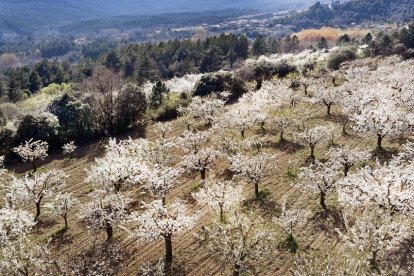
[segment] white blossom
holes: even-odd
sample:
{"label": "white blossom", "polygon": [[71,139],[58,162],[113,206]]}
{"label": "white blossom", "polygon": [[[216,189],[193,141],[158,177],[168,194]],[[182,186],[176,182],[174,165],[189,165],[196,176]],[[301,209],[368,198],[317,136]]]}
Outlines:
{"label": "white blossom", "polygon": [[72,142],[69,142],[63,145],[62,150],[63,148],[63,154],[67,154],[71,157],[73,153],[77,148],[77,146],[76,146],[74,141],[70,141]]}
{"label": "white blossom", "polygon": [[165,82],[167,89],[168,87],[170,91],[177,93],[185,93],[189,95],[192,94],[192,93],[195,88],[195,86],[199,80],[200,80],[203,75],[204,74],[187,74],[180,78],[175,77]]}
{"label": "white blossom", "polygon": [[146,156],[144,162],[155,165],[167,166],[172,164],[176,161],[176,157],[173,153],[173,151],[177,146],[172,139],[167,139],[159,138],[149,143],[149,148]]}
{"label": "white blossom", "polygon": [[139,239],[149,242],[155,242],[160,239],[164,239],[165,247],[166,249],[164,261],[164,272],[167,274],[171,274],[171,269],[173,258],[173,245],[172,240],[174,235],[190,230],[194,227],[199,215],[198,213],[190,215],[186,205],[181,201],[176,201],[170,205],[166,205],[160,200],[156,200],[150,203],[143,203],[143,208],[145,211],[141,214],[135,212],[130,215],[130,221],[136,223],[137,227],[130,232],[130,235]]}
{"label": "white blossom", "polygon": [[314,95],[314,98],[309,99],[316,103],[321,103],[325,105],[327,109],[327,115],[330,116],[331,114],[331,110],[332,106],[341,102],[341,99],[344,94],[343,89],[341,86],[336,86],[328,85],[324,84],[326,85],[322,85],[321,84],[322,88],[317,90]]}
{"label": "white blossom", "polygon": [[316,146],[316,145],[324,143],[329,139],[328,136],[329,129],[325,126],[315,126],[317,127],[309,128],[305,128],[305,130],[301,132],[298,132],[294,133],[294,140],[298,143],[305,146],[309,146],[310,148],[311,153],[310,154],[310,158],[315,159],[314,150]]}
{"label": "white blossom", "polygon": [[215,130],[212,140],[217,149],[228,156],[232,156],[235,155],[240,152],[241,144],[239,140],[235,137],[235,133],[226,129],[220,128],[219,128]]}
{"label": "white blossom", "polygon": [[207,125],[212,126],[214,121],[219,114],[219,111],[223,108],[225,103],[223,100],[212,97],[203,98],[199,97],[193,98],[191,103],[187,106],[188,112],[194,119],[207,121],[206,122]]}
{"label": "white blossom", "polygon": [[358,113],[351,115],[351,119],[354,123],[354,130],[359,133],[369,135],[375,135],[377,138],[377,149],[382,149],[382,139],[387,136],[393,138],[403,134],[409,129],[406,112],[394,104],[391,100],[385,98],[372,101],[367,105]]}
{"label": "white blossom", "polygon": [[232,181],[217,180],[212,178],[208,178],[201,189],[197,193],[193,193],[194,198],[200,203],[207,205],[215,212],[219,213],[221,222],[225,220],[224,213],[230,210],[241,203],[244,198],[243,193],[242,187],[239,185],[237,185]]}
{"label": "white blossom", "polygon": [[11,199],[13,203],[23,202],[34,203],[36,207],[36,214],[35,219],[37,220],[40,214],[41,203],[44,198],[51,197],[65,185],[65,180],[68,176],[64,172],[56,170],[52,170],[44,173],[38,173],[31,175],[27,174],[20,178],[13,177],[10,185],[14,187],[8,191],[12,194],[5,195]]}
{"label": "white blossom", "polygon": [[376,166],[373,168],[367,166],[353,173],[349,173],[347,177],[342,180],[339,186],[340,187],[338,197],[340,202],[347,205],[358,206],[377,206],[388,209],[392,212],[407,212],[412,213],[414,210],[414,185],[413,162],[400,162],[399,157],[395,157],[391,162],[382,165],[377,162]]}
{"label": "white blossom", "polygon": [[275,158],[271,154],[265,153],[261,153],[251,156],[238,154],[229,158],[231,163],[230,170],[239,174],[246,179],[252,183],[255,187],[255,194],[257,198],[260,197],[259,188],[259,184],[263,178],[269,174],[271,162],[275,161]]}
{"label": "white blossom", "polygon": [[50,209],[52,213],[63,218],[65,223],[65,228],[68,228],[68,223],[67,218],[69,211],[73,209],[75,206],[79,205],[79,202],[72,194],[68,193],[57,193],[52,202],[45,205],[46,207]]}
{"label": "white blossom", "polygon": [[279,133],[280,139],[280,141],[284,141],[284,135],[287,129],[294,123],[292,119],[288,117],[284,116],[280,116],[275,119],[272,122],[273,129],[278,133]]}
{"label": "white blossom", "polygon": [[245,138],[245,131],[252,127],[255,122],[255,116],[256,110],[251,108],[248,106],[243,105],[239,107],[232,109],[222,115],[221,121],[218,127],[226,128],[229,127],[238,129],[240,133],[242,138]]}
{"label": "white blossom", "polygon": [[126,218],[128,209],[128,205],[131,203],[131,199],[124,195],[120,194],[108,193],[102,190],[98,190],[90,194],[92,201],[81,206],[79,214],[80,219],[85,221],[89,229],[94,230],[98,230],[105,229],[106,231],[108,240],[112,238],[113,232],[113,227],[117,224],[123,222]]}
{"label": "white blossom", "polygon": [[366,150],[352,149],[348,146],[340,146],[331,148],[328,154],[331,160],[335,165],[343,168],[344,174],[346,176],[351,168],[356,165],[367,160],[372,156],[370,150]]}
{"label": "white blossom", "polygon": [[335,189],[342,174],[332,162],[323,163],[319,161],[315,161],[315,162],[308,166],[300,169],[299,178],[299,182],[295,186],[301,189],[313,192],[314,193],[318,193],[320,197],[320,204],[323,209],[326,209],[326,196],[332,193]]}
{"label": "white blossom", "polygon": [[171,237],[172,235],[181,233],[194,227],[198,215],[189,215],[187,206],[181,201],[177,201],[167,206],[163,205],[161,200],[156,200],[150,203],[144,203],[143,206],[144,212],[141,214],[135,212],[130,215],[129,220],[138,224],[137,228],[133,230],[131,234],[135,237],[142,239],[149,242],[153,242],[166,237]]}
{"label": "white blossom", "polygon": [[203,148],[195,153],[192,152],[184,156],[181,165],[186,169],[190,171],[199,171],[202,180],[205,180],[206,176],[206,172],[210,169],[214,162],[222,156],[220,152],[212,148]]}
{"label": "white blossom", "polygon": [[87,176],[86,181],[94,184],[100,189],[104,189],[111,191],[119,192],[125,185],[134,185],[143,182],[143,172],[147,170],[146,164],[143,162],[148,155],[150,146],[147,140],[141,139],[134,140],[130,139],[117,143],[115,139],[110,139],[108,144],[106,147],[106,152],[104,157],[95,159],[95,163],[87,170]]}
{"label": "white blossom", "polygon": [[164,166],[160,165],[154,165],[145,172],[145,182],[146,180],[145,188],[150,192],[152,196],[162,200],[165,205],[166,195],[174,188],[181,184],[179,178],[183,172],[179,168],[169,167]]}
{"label": "white blossom", "polygon": [[233,275],[240,275],[240,273],[252,271],[259,268],[255,265],[262,261],[269,260],[271,255],[274,250],[275,238],[273,230],[268,225],[263,218],[253,214],[245,214],[237,212],[227,217],[226,223],[215,221],[209,226],[203,227],[201,233],[196,237],[207,250],[219,263],[232,269]]}
{"label": "white blossom", "polygon": [[3,247],[7,242],[15,240],[27,235],[32,228],[36,223],[33,216],[28,212],[24,210],[19,209],[5,208],[0,208],[0,246]]}
{"label": "white blossom", "polygon": [[177,146],[178,146],[183,149],[187,152],[191,152],[196,153],[199,151],[203,144],[207,142],[211,133],[204,131],[205,132],[199,131],[194,132],[190,131],[186,131],[182,136],[177,139]]}
{"label": "white blossom", "polygon": [[362,215],[357,217],[352,225],[349,224],[346,213],[344,217],[346,232],[343,233],[337,229],[336,230],[345,244],[363,253],[367,253],[367,259],[374,268],[377,269],[379,258],[382,258],[386,252],[399,246],[404,239],[410,237],[410,226],[407,220],[400,217],[392,216],[388,213],[381,212],[377,209],[372,210],[366,210]]}
{"label": "white blossom", "polygon": [[0,247],[0,270],[3,275],[43,275],[47,274],[48,257],[50,257],[47,246],[38,243],[33,241],[27,237],[22,237],[14,241],[6,244],[8,245]]}
{"label": "white blossom", "polygon": [[31,139],[28,141],[13,149],[22,158],[24,162],[28,162],[32,163],[33,171],[36,171],[36,162],[39,160],[43,160],[48,156],[47,152],[49,146],[47,142],[42,141],[38,140],[39,141],[34,141]]}
{"label": "white blossom", "polygon": [[274,218],[274,222],[279,225],[282,229],[292,237],[293,237],[295,228],[304,226],[309,218],[310,218],[311,214],[308,210],[299,209],[295,209],[287,206],[287,197],[285,197],[283,201],[282,206],[281,214],[277,217]]}
{"label": "white blossom", "polygon": [[172,123],[170,122],[158,122],[156,125],[156,131],[160,136],[161,139],[165,139],[168,133],[172,131]]}

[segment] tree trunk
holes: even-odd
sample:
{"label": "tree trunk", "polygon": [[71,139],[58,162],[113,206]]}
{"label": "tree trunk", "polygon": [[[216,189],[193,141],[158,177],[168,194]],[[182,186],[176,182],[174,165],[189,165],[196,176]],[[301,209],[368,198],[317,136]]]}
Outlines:
{"label": "tree trunk", "polygon": [[245,130],[243,130],[245,129],[241,130],[241,135],[244,140],[245,136]]}
{"label": "tree trunk", "polygon": [[204,181],[206,178],[206,169],[204,168],[200,171],[201,179],[202,180]]}
{"label": "tree trunk", "polygon": [[173,256],[172,239],[171,235],[167,235],[165,238],[165,255],[164,272],[167,276],[170,275],[172,275],[172,266]]}
{"label": "tree trunk", "polygon": [[212,121],[211,120],[207,120],[206,126],[207,128],[211,128],[212,126]]}
{"label": "tree trunk", "polygon": [[115,183],[114,186],[114,191],[117,195],[118,194],[121,188],[121,185],[119,183]]}
{"label": "tree trunk", "polygon": [[314,152],[315,146],[310,146],[310,158],[313,160],[315,160],[315,157]]}
{"label": "tree trunk", "polygon": [[282,131],[280,131],[280,142],[283,142],[284,140],[284,132]]}
{"label": "tree trunk", "polygon": [[373,251],[372,254],[372,259],[370,261],[371,268],[376,271],[380,274],[380,271],[377,259],[377,251]]}
{"label": "tree trunk", "polygon": [[345,122],[346,123],[342,123],[342,134],[346,135],[347,133],[346,129],[347,123]]}
{"label": "tree trunk", "polygon": [[38,221],[38,217],[40,216],[41,212],[41,203],[39,200],[36,204],[36,214],[34,220],[37,221]]}
{"label": "tree trunk", "polygon": [[256,183],[254,183],[255,187],[255,194],[256,198],[259,198],[260,194],[259,193],[259,185],[256,181]]}
{"label": "tree trunk", "polygon": [[327,104],[327,115],[330,116],[331,116],[331,104]]}
{"label": "tree trunk", "polygon": [[37,170],[36,163],[36,161],[33,161],[32,164],[32,168],[34,174]]}
{"label": "tree trunk", "polygon": [[327,210],[327,207],[325,201],[326,196],[325,192],[321,191],[320,194],[320,204],[323,209],[323,210]]}
{"label": "tree trunk", "polygon": [[381,134],[377,134],[377,150],[382,150],[382,142],[383,136]]}
{"label": "tree trunk", "polygon": [[239,264],[237,263],[234,264],[233,276],[239,276],[240,274],[240,270],[241,268]]}
{"label": "tree trunk", "polygon": [[307,97],[308,94],[308,85],[307,84],[303,84],[304,86],[304,92]]}
{"label": "tree trunk", "polygon": [[262,79],[256,79],[256,90],[257,90],[261,89],[263,81]]}
{"label": "tree trunk", "polygon": [[223,206],[220,206],[220,222],[224,222],[224,213]]}
{"label": "tree trunk", "polygon": [[65,229],[66,229],[70,228],[68,226],[67,214],[64,214],[63,219],[64,217]]}
{"label": "tree trunk", "polygon": [[111,240],[113,236],[113,228],[111,223],[107,222],[105,228],[107,236],[107,241]]}
{"label": "tree trunk", "polygon": [[348,165],[344,165],[344,176],[346,177],[347,176],[350,169],[350,166]]}

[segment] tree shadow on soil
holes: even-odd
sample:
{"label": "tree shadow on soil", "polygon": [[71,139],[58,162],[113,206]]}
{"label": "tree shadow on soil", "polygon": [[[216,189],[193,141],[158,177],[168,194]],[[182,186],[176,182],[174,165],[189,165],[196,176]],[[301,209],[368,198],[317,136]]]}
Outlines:
{"label": "tree shadow on soil", "polygon": [[330,208],[332,209],[324,210],[320,211],[315,214],[310,220],[314,222],[315,224],[320,230],[329,234],[332,234],[332,230],[336,228],[340,230],[341,231],[345,231],[345,226],[341,211],[341,209],[335,208]]}
{"label": "tree shadow on soil", "polygon": [[373,153],[372,160],[377,160],[381,163],[384,163],[390,161],[394,155],[395,156],[398,152],[397,149],[393,148],[391,149],[376,149]]}
{"label": "tree shadow on soil", "polygon": [[274,216],[280,213],[281,211],[281,207],[278,203],[267,197],[261,198],[257,198],[253,197],[255,198],[250,198],[246,199],[243,203],[243,207],[247,210],[259,210],[257,211],[265,216],[267,215]]}
{"label": "tree shadow on soil", "polygon": [[395,249],[390,251],[383,262],[385,267],[387,271],[392,271],[392,273],[397,273],[394,275],[414,275],[414,252],[413,248],[414,244],[414,236],[411,237],[402,241],[399,247]]}
{"label": "tree shadow on soil", "polygon": [[290,141],[286,140],[282,140],[275,143],[270,142],[268,145],[268,147],[284,152],[290,154],[292,154],[296,152],[305,148],[305,147],[297,143]]}

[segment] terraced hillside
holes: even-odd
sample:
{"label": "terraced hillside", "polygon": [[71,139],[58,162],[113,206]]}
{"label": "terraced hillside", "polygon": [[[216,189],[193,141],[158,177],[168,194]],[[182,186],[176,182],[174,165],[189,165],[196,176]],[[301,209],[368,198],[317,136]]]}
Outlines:
{"label": "terraced hillside", "polygon": [[[149,124],[144,141],[131,132],[132,139],[116,137],[126,143],[104,149],[108,141],[103,141],[78,148],[74,153],[75,158],[69,159],[62,155],[51,155],[40,165],[39,174],[56,168],[69,176],[61,193],[71,193],[79,202],[68,214],[69,229],[62,231],[63,219],[43,209],[37,225],[27,233],[31,243],[48,243],[49,255],[41,254],[25,259],[21,253],[14,264],[3,263],[4,270],[21,276],[16,264],[27,267],[28,275],[88,275],[161,275],[162,271],[176,275],[310,275],[335,275],[346,272],[353,276],[385,273],[393,275],[409,275],[413,273],[412,227],[411,208],[412,174],[400,176],[412,161],[404,159],[392,176],[385,174],[387,163],[397,162],[392,156],[400,152],[411,152],[402,146],[410,141],[412,133],[411,107],[413,61],[405,62],[394,57],[385,59],[358,60],[333,73],[308,75],[300,79],[296,76],[265,81],[260,89],[246,94],[236,103],[225,105],[221,98],[211,97],[200,99],[195,98],[182,117],[167,123]],[[185,201],[188,215],[195,225],[185,225],[172,236],[173,253],[172,270],[153,267],[165,254],[163,235],[151,241],[140,236],[144,231],[141,203],[161,199],[150,188],[151,179],[145,177],[128,182],[124,179],[119,190],[111,190],[108,175],[111,170],[115,182],[120,180],[115,172],[125,171],[125,166],[133,167],[144,164],[146,170],[155,170],[157,161],[143,153],[168,154],[168,161],[161,166],[182,169],[173,188],[166,192],[164,206],[170,206],[179,199]],[[373,209],[386,213],[389,207],[377,199],[384,195],[380,192],[371,199],[369,194],[350,200],[352,177],[357,177],[366,165],[385,171],[378,185],[389,183],[388,198],[397,201],[399,178],[405,177],[404,193],[409,195],[403,203],[393,203],[396,207],[388,221],[389,225],[407,226],[405,234],[389,228],[384,239],[369,227],[365,230],[373,235],[364,236],[356,227],[355,219]],[[93,199],[98,189],[110,194],[121,194],[131,199],[124,220],[113,219],[113,237],[107,241],[104,227],[94,231],[79,217],[85,205]],[[214,243],[213,225],[230,225],[236,213],[255,218],[251,232],[246,234],[246,240],[252,239],[264,228],[271,237],[272,244],[255,249],[255,243],[245,249],[230,232],[238,233],[236,228],[227,233],[228,244],[239,244],[229,249],[226,243]],[[233,179],[236,186],[242,187],[242,194],[228,195],[242,198],[242,202],[226,209],[221,222],[218,213],[195,199],[194,195],[216,183]],[[369,156],[356,162],[346,177],[331,152],[342,149],[370,149]],[[265,170],[257,169],[259,193],[255,195],[253,178],[236,167],[244,158],[254,160],[258,156],[268,156]],[[197,166],[185,166],[206,149],[219,152],[206,167],[206,181]],[[107,165],[114,169],[98,171],[100,175],[87,182],[94,165],[110,156],[117,156]],[[314,171],[314,180],[305,177],[303,168],[315,169],[313,164],[323,164],[328,172],[334,171],[334,180],[326,179],[332,176]],[[333,182],[332,188],[326,190],[326,210],[321,205],[317,184],[323,187],[329,181]],[[10,168],[19,177],[31,168],[27,164]],[[385,119],[378,113],[385,104],[390,113]],[[34,205],[20,205],[31,213],[35,212]],[[309,144],[315,145],[315,159],[311,158]],[[295,215],[286,215],[285,200],[288,210],[299,210]],[[294,227],[292,233],[283,225],[287,221]],[[379,248],[374,250],[369,242],[378,242]],[[252,253],[240,259],[239,251]],[[51,197],[45,197],[42,206],[51,201]],[[250,171],[255,164],[250,163],[244,170]],[[4,182],[9,189],[13,184],[12,180]],[[302,86],[291,83],[307,84],[306,94]],[[383,135],[382,143],[378,146],[378,135]],[[42,263],[39,267],[33,266],[32,260]],[[141,271],[143,267],[152,267],[145,273]],[[382,215],[369,221],[381,221]],[[143,168],[139,167],[138,171],[144,175]],[[253,254],[256,249],[264,254]],[[194,151],[193,142],[199,147]],[[265,221],[259,224],[259,216]],[[102,186],[101,180],[109,181]],[[344,220],[346,212],[349,220]],[[166,179],[173,181],[175,176]],[[206,233],[205,239],[199,239]]]}

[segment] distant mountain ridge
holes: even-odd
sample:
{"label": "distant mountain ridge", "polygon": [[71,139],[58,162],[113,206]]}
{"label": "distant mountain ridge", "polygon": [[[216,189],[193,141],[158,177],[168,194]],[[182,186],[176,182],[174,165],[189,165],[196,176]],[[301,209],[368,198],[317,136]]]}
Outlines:
{"label": "distant mountain ridge", "polygon": [[153,15],[130,15],[118,16],[88,20],[65,25],[59,28],[61,33],[70,34],[79,34],[83,33],[100,32],[98,30],[115,28],[119,30],[124,30],[128,29],[132,26],[136,27],[149,28],[160,26],[166,27],[189,26],[200,25],[205,23],[212,24],[220,23],[227,19],[237,17],[255,12],[255,10],[226,9],[221,11],[194,12],[174,13],[169,13]]}
{"label": "distant mountain ridge", "polygon": [[149,15],[165,13],[190,12],[198,12],[216,10],[223,10],[232,8],[243,9],[254,9],[259,10],[268,8],[300,6],[309,4],[309,0],[241,0],[234,1],[222,0],[177,0],[173,1],[167,0],[150,1],[146,0],[37,0],[0,0],[0,32],[11,31],[15,31],[21,33],[45,29],[45,27],[52,28],[85,20],[124,15]]}
{"label": "distant mountain ridge", "polygon": [[277,24],[287,24],[294,25],[299,29],[326,26],[338,26],[349,25],[353,23],[359,24],[366,21],[376,21],[399,22],[411,21],[414,20],[414,0],[365,0],[337,1],[335,0],[332,6],[318,2],[305,11],[297,14],[280,19],[275,22]]}

